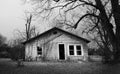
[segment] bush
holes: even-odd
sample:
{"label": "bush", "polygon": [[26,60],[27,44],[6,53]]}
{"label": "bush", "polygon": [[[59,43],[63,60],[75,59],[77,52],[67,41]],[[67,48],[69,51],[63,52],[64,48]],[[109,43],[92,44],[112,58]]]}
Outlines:
{"label": "bush", "polygon": [[16,45],[18,46],[11,47],[10,51],[10,55],[12,60],[17,61],[19,59],[25,59],[25,55],[24,51],[25,53],[24,49],[25,50],[24,46],[20,45]]}
{"label": "bush", "polygon": [[98,55],[103,56],[103,50],[101,49],[89,49],[88,51],[88,55]]}
{"label": "bush", "polygon": [[10,54],[9,53],[10,48],[7,44],[4,44],[0,45],[0,58],[10,58]]}
{"label": "bush", "polygon": [[95,49],[88,49],[88,55],[94,55],[95,53]]}
{"label": "bush", "polygon": [[10,54],[6,51],[2,51],[1,53],[0,51],[0,58],[10,58]]}

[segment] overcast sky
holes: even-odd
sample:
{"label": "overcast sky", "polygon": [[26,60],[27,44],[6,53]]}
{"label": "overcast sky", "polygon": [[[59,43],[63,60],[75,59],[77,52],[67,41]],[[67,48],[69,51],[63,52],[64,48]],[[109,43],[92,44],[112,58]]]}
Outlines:
{"label": "overcast sky", "polygon": [[24,27],[25,21],[22,19],[25,17],[24,14],[25,10],[31,8],[29,7],[28,7],[22,4],[21,0],[0,0],[0,34],[1,34],[9,39],[11,39],[13,36],[15,30],[18,29],[23,29]]}

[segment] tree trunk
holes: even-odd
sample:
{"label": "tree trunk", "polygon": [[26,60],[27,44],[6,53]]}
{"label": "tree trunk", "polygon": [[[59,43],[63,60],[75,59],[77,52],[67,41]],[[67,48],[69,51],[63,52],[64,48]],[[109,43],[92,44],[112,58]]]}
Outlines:
{"label": "tree trunk", "polygon": [[117,47],[115,48],[117,48],[115,52],[114,51],[114,55],[115,59],[119,61],[120,55],[120,11],[119,0],[111,0],[112,10],[114,11],[112,11],[115,22],[116,28],[115,33],[116,31],[116,39]]}

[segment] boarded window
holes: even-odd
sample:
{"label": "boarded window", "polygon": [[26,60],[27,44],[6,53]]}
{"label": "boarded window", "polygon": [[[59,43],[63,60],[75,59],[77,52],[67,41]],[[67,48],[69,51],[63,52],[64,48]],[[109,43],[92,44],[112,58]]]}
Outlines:
{"label": "boarded window", "polygon": [[81,46],[80,45],[76,45],[76,49],[77,55],[81,55]]}
{"label": "boarded window", "polygon": [[37,47],[37,53],[38,55],[42,55],[42,48],[41,47]]}
{"label": "boarded window", "polygon": [[70,55],[74,55],[74,46],[73,45],[69,45],[69,53]]}

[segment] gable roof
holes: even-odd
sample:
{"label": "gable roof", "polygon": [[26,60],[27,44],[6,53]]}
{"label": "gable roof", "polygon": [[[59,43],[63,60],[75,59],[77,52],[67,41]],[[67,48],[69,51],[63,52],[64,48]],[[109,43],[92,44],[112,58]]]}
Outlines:
{"label": "gable roof", "polygon": [[76,35],[72,33],[66,31],[62,29],[55,27],[52,28],[42,33],[37,36],[30,39],[22,43],[25,44],[34,40],[44,35],[45,34],[54,30],[58,30],[68,34],[73,36],[86,42],[87,43],[91,42],[90,41],[86,39]]}

